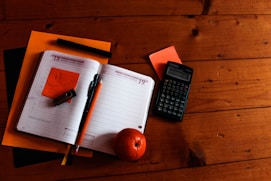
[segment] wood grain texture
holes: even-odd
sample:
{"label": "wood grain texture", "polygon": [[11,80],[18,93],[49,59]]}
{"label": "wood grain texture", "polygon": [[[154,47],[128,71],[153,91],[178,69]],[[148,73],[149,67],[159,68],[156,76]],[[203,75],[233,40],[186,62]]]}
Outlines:
{"label": "wood grain texture", "polygon": [[271,59],[243,59],[241,60],[227,60],[215,61],[193,62],[186,63],[195,69],[195,73],[189,97],[189,103],[187,107],[187,112],[208,112],[222,110],[232,110],[250,108],[269,107],[271,102],[270,98],[271,89],[270,85]]}
{"label": "wood grain texture", "polygon": [[[34,4],[32,0],[19,1],[21,0],[1,0],[0,19],[12,20],[17,19],[34,19],[57,18],[93,17],[112,16],[135,16],[164,15],[168,16],[177,15],[218,15],[241,14],[271,14],[271,2],[268,0],[244,0],[240,1],[232,0],[167,0],[157,1],[153,0],[145,1],[142,0],[136,1],[92,0],[93,1],[83,0],[78,1],[68,0],[58,0],[58,3],[42,0],[36,0]],[[29,9],[37,9],[40,11],[29,11]]]}
{"label": "wood grain texture", "polygon": [[[38,0],[34,3],[30,0],[21,1],[17,0],[4,0],[3,17],[6,19],[30,19],[59,18],[91,17],[108,16],[118,16],[159,15],[199,14],[201,13],[202,9],[202,2],[198,0],[164,0],[158,1],[152,0],[146,1],[142,0],[134,1],[125,1],[103,0],[91,0],[93,1],[85,0],[78,1],[68,0],[60,0],[56,3],[52,1]],[[29,11],[29,9],[37,9],[40,11]],[[19,9],[16,7],[20,7]]]}
{"label": "wood grain texture", "polygon": [[[270,180],[271,148],[271,117],[271,35],[271,0],[197,0],[127,1],[81,0],[77,1],[67,0],[50,1],[46,0],[0,0],[0,135],[2,139],[8,114],[7,97],[3,56],[3,50],[21,47],[25,47],[31,30],[62,34],[108,41],[112,42],[112,56],[110,63],[151,76],[157,83],[154,92],[145,133],[147,140],[147,151],[143,158],[136,162],[125,162],[106,154],[95,152],[92,159],[77,157],[73,159],[73,165],[66,167],[60,167],[60,159],[41,163],[19,168],[14,168],[13,161],[13,148],[0,146],[0,180],[93,180],[97,181],[112,180]],[[159,80],[149,61],[148,56],[152,53],[173,44],[183,62],[194,69],[194,73],[186,113],[182,122],[172,122],[158,117],[152,112]]]}
{"label": "wood grain texture", "polygon": [[231,162],[250,160],[270,157],[270,152],[268,151],[271,146],[270,142],[271,136],[269,132],[271,128],[269,115],[270,111],[270,108],[260,108],[258,109],[253,109],[237,110],[221,112],[206,113],[190,114],[186,115],[185,120],[182,125],[184,137],[185,137],[190,149],[194,151],[196,155],[205,161],[206,165]]}
{"label": "wood grain texture", "polygon": [[211,0],[211,4],[209,12],[209,15],[215,15],[219,14],[219,15],[223,14],[227,15],[232,14],[271,14],[271,2],[268,0]]}
{"label": "wood grain texture", "polygon": [[[120,175],[105,177],[99,177],[95,178],[87,177],[80,179],[82,180],[103,181],[110,180],[114,181],[123,180],[135,181],[142,180],[184,180],[188,181],[201,180],[221,181],[222,180],[261,180],[268,181],[270,178],[270,167],[271,159],[265,159],[263,160],[258,160],[242,162],[234,163],[230,163],[221,165],[217,165],[205,167],[192,168],[186,169],[175,169],[155,172],[145,173],[126,175]],[[45,178],[37,175],[37,178],[41,178],[45,179]],[[46,179],[53,178],[49,176]]]}
{"label": "wood grain texture", "polygon": [[[0,178],[5,178],[5,180],[46,180],[67,180],[71,179],[80,180],[92,180],[96,181],[113,180],[148,180],[152,179],[157,180],[178,180],[180,179],[188,181],[193,180],[232,180],[236,179],[241,180],[269,180],[270,176],[270,166],[271,162],[270,158],[254,160],[220,164],[201,167],[197,167],[181,169],[179,168],[153,171],[151,172],[141,172],[129,174],[124,174],[136,164],[132,163],[130,164],[109,160],[111,159],[106,159],[101,155],[98,159],[90,160],[85,160],[77,159],[72,167],[63,167],[59,166],[60,160],[53,161],[22,168],[13,169],[13,164],[11,161],[0,165],[1,170],[0,174]],[[12,149],[7,147],[1,147],[0,152],[0,156],[1,160],[12,160]],[[147,169],[142,163],[133,168],[135,169],[140,169],[148,170]],[[118,168],[109,168],[109,164],[114,164],[114,162],[118,162]],[[113,172],[118,169],[122,171],[118,173]],[[156,165],[153,162],[151,166]],[[95,164],[95,167],[90,166]],[[107,164],[102,164],[102,162]],[[81,163],[86,163],[82,165]]]}
{"label": "wood grain texture", "polygon": [[184,16],[150,16],[144,17],[140,16],[132,17],[111,17],[67,19],[61,20],[57,19],[22,21],[11,21],[0,23],[0,36],[3,43],[0,44],[0,50],[26,46],[29,35],[31,30],[35,30],[83,37],[108,41],[112,42],[112,48],[113,56],[110,61],[114,64],[128,63],[144,63],[148,61],[148,55],[170,45],[174,45],[183,61],[210,60],[256,58],[264,58],[271,57],[271,41],[269,36],[271,29],[271,15],[258,16],[252,15],[245,15],[243,16],[198,16],[191,18]]}

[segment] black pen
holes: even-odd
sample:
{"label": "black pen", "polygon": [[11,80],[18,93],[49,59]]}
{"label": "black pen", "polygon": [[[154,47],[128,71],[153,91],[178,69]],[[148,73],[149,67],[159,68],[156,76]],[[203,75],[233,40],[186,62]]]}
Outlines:
{"label": "black pen", "polygon": [[57,44],[62,45],[67,47],[76,49],[81,50],[88,52],[97,54],[101,56],[107,57],[108,58],[112,56],[112,53],[109,51],[107,51],[103,50],[88,46],[77,43],[70,41],[59,38],[56,41]]}
{"label": "black pen", "polygon": [[79,128],[78,134],[76,142],[76,147],[75,154],[77,154],[81,143],[82,143],[83,137],[85,133],[84,133],[88,125],[85,124],[90,120],[87,119],[91,119],[87,116],[89,116],[90,107],[92,103],[94,95],[96,91],[98,85],[100,81],[100,77],[99,74],[95,74],[93,81],[92,80],[89,86],[88,95],[88,97],[85,106],[83,114]]}

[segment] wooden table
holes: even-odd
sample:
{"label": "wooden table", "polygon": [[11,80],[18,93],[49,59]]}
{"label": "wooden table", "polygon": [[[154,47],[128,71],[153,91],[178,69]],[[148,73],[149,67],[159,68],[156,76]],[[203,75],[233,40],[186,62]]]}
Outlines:
{"label": "wooden table", "polygon": [[42,0],[0,0],[0,133],[2,139],[8,114],[8,110],[3,51],[9,49],[25,47],[31,30],[41,31],[89,38],[108,41],[112,42],[112,57],[109,63],[125,67],[152,76],[158,85],[158,79],[149,62],[148,55],[170,45],[174,45],[184,64],[194,68],[194,75],[185,116],[183,122],[169,122],[154,115],[151,108],[145,132],[148,145],[146,153],[142,159],[136,162],[126,162],[105,154],[94,152],[94,157],[90,159],[79,157],[74,159],[72,166],[60,167],[60,159],[40,163],[17,168],[13,164],[13,148],[0,146],[0,180],[137,180],[270,180],[271,162],[271,53],[271,0],[259,0],[255,1],[247,0],[238,1],[234,0],[151,0],[147,1],[91,0],[60,0],[56,1]]}

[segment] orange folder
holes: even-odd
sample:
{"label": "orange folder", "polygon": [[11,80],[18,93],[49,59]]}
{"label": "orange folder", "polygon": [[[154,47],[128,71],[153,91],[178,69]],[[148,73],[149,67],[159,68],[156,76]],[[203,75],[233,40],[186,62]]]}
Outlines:
{"label": "orange folder", "polygon": [[[101,63],[104,64],[108,63],[108,58],[104,58],[100,56],[86,52],[76,50],[60,46],[56,44],[56,39],[60,38],[79,43],[100,49],[110,51],[111,43],[109,42],[77,37],[54,34],[35,31],[32,31],[29,40],[25,55],[20,74],[16,89],[13,100],[10,110],[7,122],[5,131],[2,142],[2,145],[45,151],[61,153],[65,153],[67,148],[67,144],[55,141],[32,135],[19,132],[15,130],[15,126],[17,123],[18,118],[26,97],[28,90],[31,85],[32,80],[37,66],[39,61],[39,55],[46,50],[55,50],[75,55],[93,59],[97,60]],[[89,150],[81,149],[78,154],[80,156],[84,156],[91,157],[93,153]]]}

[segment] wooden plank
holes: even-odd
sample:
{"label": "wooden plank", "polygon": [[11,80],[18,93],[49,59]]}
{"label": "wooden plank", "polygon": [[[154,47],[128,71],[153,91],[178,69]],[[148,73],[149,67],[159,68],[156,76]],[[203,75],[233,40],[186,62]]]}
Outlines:
{"label": "wooden plank", "polygon": [[271,59],[246,59],[242,60],[234,60],[212,61],[192,62],[187,62],[186,64],[194,68],[195,71],[189,96],[189,100],[187,110],[187,112],[204,112],[222,110],[226,110],[248,108],[267,107],[271,106],[271,99],[270,95],[271,91],[270,79],[271,67]]}
{"label": "wooden plank", "polygon": [[242,0],[238,1],[234,0],[211,0],[210,6],[208,14],[211,15],[218,15],[241,14],[271,14],[271,1],[269,0]]}
{"label": "wooden plank", "polygon": [[[113,157],[103,154],[95,153],[93,159],[75,158],[72,167],[60,169],[59,166],[60,160],[55,161],[33,166],[23,169],[13,170],[11,163],[0,171],[9,170],[9,175],[22,175],[26,176],[42,174],[48,173],[48,166],[50,165],[51,169],[58,169],[58,172],[50,174],[51,177],[58,178],[75,178],[80,172],[81,177],[92,177],[143,172],[148,171],[156,171],[166,169],[173,169],[186,167],[189,165],[188,150],[192,150],[200,160],[201,159],[205,164],[210,165],[218,163],[223,163],[257,159],[270,157],[270,133],[271,126],[269,117],[271,108],[264,109],[242,110],[210,113],[186,114],[184,121],[176,123],[163,120],[153,116],[150,117],[147,125],[145,134],[148,142],[146,155],[140,161],[133,163],[120,161]],[[1,147],[1,160],[4,160],[10,149],[6,147]]]}
{"label": "wooden plank", "polygon": [[251,109],[207,113],[191,114],[186,114],[181,129],[189,148],[207,165],[221,163],[241,161],[271,157],[269,150],[271,147],[270,141],[271,139],[270,131],[271,127],[270,120],[271,107],[267,108]]}
{"label": "wooden plank", "polygon": [[[35,19],[54,18],[81,17],[119,16],[158,15],[198,15],[202,14],[217,15],[249,14],[271,14],[271,2],[268,0],[260,0],[256,1],[246,0],[241,1],[231,0],[211,0],[199,1],[195,0],[189,1],[185,0],[149,1],[138,1],[134,2],[128,1],[90,1],[86,0],[76,1],[60,1],[57,3],[52,3],[48,1],[40,0],[35,2],[28,0],[24,2],[17,0],[4,0],[2,4],[0,12],[0,19],[33,19],[33,16]],[[39,11],[29,11],[29,9],[39,9]],[[65,8],[65,11],[60,10]],[[20,7],[19,9],[15,7]]]}
{"label": "wooden plank", "polygon": [[[56,179],[83,178],[132,174],[144,172],[153,172],[183,168],[187,167],[189,164],[188,150],[192,150],[195,154],[197,158],[207,165],[211,165],[219,163],[223,163],[238,162],[248,160],[255,160],[265,158],[270,158],[270,141],[271,137],[269,133],[271,128],[270,119],[268,118],[270,114],[271,108],[261,109],[245,110],[210,113],[187,114],[183,122],[171,122],[152,116],[150,117],[147,125],[145,134],[147,139],[147,151],[143,158],[137,162],[124,162],[108,155],[95,152],[93,159],[78,158],[74,158],[72,166],[64,168],[59,166],[61,160],[52,161],[19,169],[14,169],[12,164],[8,161],[9,164],[0,166],[0,174],[6,173],[10,177],[16,175],[25,178],[38,175],[48,181],[47,177]],[[10,152],[10,148],[1,146],[1,152],[0,156],[1,160],[11,160]],[[219,171],[223,166],[217,165]],[[58,170],[58,172],[51,172],[54,170]],[[226,169],[230,172],[234,170]],[[208,174],[202,176],[209,176]]]}
{"label": "wooden plank", "polygon": [[[184,0],[175,1],[177,0],[149,1],[138,1],[134,2],[128,1],[114,1],[96,0],[92,1],[84,0],[77,1],[67,0],[59,0],[58,3],[53,3],[49,1],[41,0],[34,1],[28,0],[23,2],[19,0],[1,0],[0,19],[31,19],[60,18],[88,17],[117,16],[160,15],[198,15],[202,14],[217,15],[249,14],[271,14],[271,2],[268,0],[260,0],[256,1],[246,0],[241,1],[231,0],[205,0],[203,1],[193,0],[188,1]],[[40,11],[29,11],[29,9],[37,9]]]}
{"label": "wooden plank", "polygon": [[91,0],[93,1],[85,0],[76,1],[70,0],[58,0],[57,3],[46,0],[38,0],[34,1],[30,0],[26,0],[23,2],[19,0],[4,0],[5,6],[4,13],[4,18],[9,20],[20,19],[33,19],[56,18],[61,18],[88,17],[111,16],[121,16],[156,15],[161,15],[200,14],[202,10],[202,2],[197,0],[166,0],[158,1],[152,0],[146,1],[142,0],[134,1],[108,0]]}
{"label": "wooden plank", "polygon": [[[203,61],[185,62],[185,64],[193,68],[194,72],[187,107],[187,113],[204,112],[212,112],[220,110],[233,110],[263,107],[271,107],[271,95],[270,97],[271,89],[270,79],[271,71],[271,59],[243,59],[241,60],[225,60]],[[128,65],[120,65],[122,66],[151,76],[155,79],[158,87],[158,79],[150,64],[130,64]]]}
{"label": "wooden plank", "polygon": [[[73,165],[65,168],[59,166],[60,160],[52,161],[46,163],[15,169],[11,163],[12,157],[10,148],[1,146],[0,153],[0,159],[8,164],[0,164],[0,175],[4,175],[4,178],[41,178],[45,180],[79,178],[106,177],[98,179],[104,179],[108,177],[112,179],[117,178],[141,178],[144,180],[148,178],[182,178],[189,180],[189,178],[217,178],[218,180],[224,176],[229,180],[236,177],[243,172],[248,172],[251,177],[262,177],[269,176],[270,159],[256,161],[260,158],[270,158],[270,120],[265,118],[269,116],[271,109],[263,109],[236,111],[232,111],[221,113],[204,113],[188,115],[182,123],[174,123],[152,117],[148,123],[146,131],[146,136],[148,140],[148,145],[146,154],[142,160],[133,163],[120,161],[104,154],[95,153],[93,159],[75,158],[73,161]],[[182,169],[186,160],[185,155],[186,149],[192,149],[194,153],[208,165],[212,165],[199,168],[187,169]],[[213,165],[218,162],[223,164]],[[53,170],[58,170],[58,172],[53,172]],[[243,160],[252,160],[247,162]]]}
{"label": "wooden plank", "polygon": [[182,16],[164,17],[159,16],[111,18],[106,17],[102,18],[87,18],[55,20],[11,21],[0,23],[0,31],[3,32],[0,37],[4,44],[0,44],[0,50],[26,46],[29,34],[31,29],[41,31],[71,35],[108,41],[112,42],[112,48],[113,56],[110,60],[111,64],[132,63],[143,63],[148,62],[148,55],[154,52],[170,45],[174,45],[183,61],[188,61],[218,59],[231,59],[260,58],[271,57],[271,41],[270,36],[271,24],[265,22],[271,22],[271,15],[257,16],[205,16],[190,18]]}
{"label": "wooden plank", "polygon": [[[179,169],[159,171],[155,172],[143,173],[127,175],[123,175],[104,177],[96,178],[86,177],[79,180],[87,180],[91,179],[93,181],[104,181],[109,180],[116,181],[123,180],[136,181],[140,180],[144,181],[155,180],[180,180],[184,181],[205,180],[219,181],[224,180],[224,181],[241,180],[269,180],[271,175],[270,174],[270,169],[271,159],[266,159],[262,160],[256,160],[244,162],[210,166],[206,167],[202,167],[186,169]],[[55,179],[56,178],[48,176],[40,177],[42,178],[51,179]]]}

